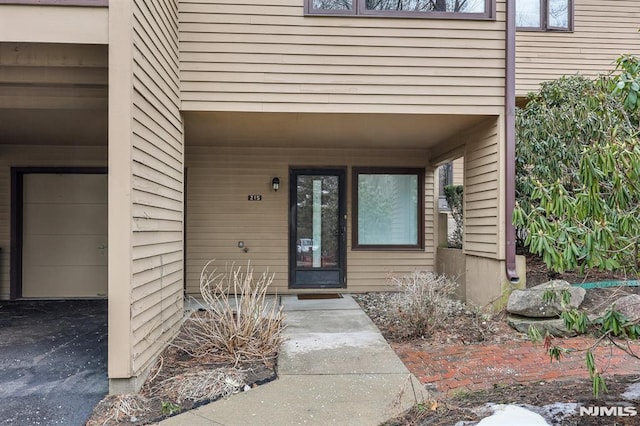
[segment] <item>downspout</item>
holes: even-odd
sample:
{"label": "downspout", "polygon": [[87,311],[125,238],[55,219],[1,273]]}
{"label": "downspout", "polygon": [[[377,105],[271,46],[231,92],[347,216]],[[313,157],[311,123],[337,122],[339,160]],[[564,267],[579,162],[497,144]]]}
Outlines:
{"label": "downspout", "polygon": [[506,274],[509,281],[513,283],[520,282],[516,268],[515,229],[512,223],[512,218],[515,201],[515,142],[515,78],[516,68],[515,53],[516,47],[515,0],[506,0],[506,49],[505,56],[506,60],[505,69],[505,158],[506,165],[505,170],[505,217],[506,229],[505,234]]}

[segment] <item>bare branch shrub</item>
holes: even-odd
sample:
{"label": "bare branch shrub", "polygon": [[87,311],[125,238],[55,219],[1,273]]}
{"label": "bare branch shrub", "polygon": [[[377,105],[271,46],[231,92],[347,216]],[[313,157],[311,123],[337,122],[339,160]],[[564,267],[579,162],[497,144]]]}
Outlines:
{"label": "bare branch shrub", "polygon": [[392,300],[390,308],[390,316],[396,324],[396,330],[400,337],[407,338],[421,337],[430,335],[437,329],[446,324],[448,318],[464,309],[464,305],[460,302],[452,299],[458,286],[456,282],[445,276],[423,271],[416,271],[399,277],[391,277],[392,282],[399,290]]}
{"label": "bare branch shrub", "polygon": [[260,359],[265,360],[274,358],[283,339],[282,335],[284,315],[277,303],[270,304],[266,299],[267,290],[273,281],[274,275],[266,272],[254,280],[253,269],[249,263],[243,273],[241,266],[236,269],[232,266],[228,273],[217,273],[215,267],[210,273],[208,269],[213,261],[209,261],[204,267],[200,276],[200,290],[206,309],[202,312],[194,313],[189,320],[190,324],[185,324],[185,333],[175,345],[195,356],[214,356],[236,363]]}

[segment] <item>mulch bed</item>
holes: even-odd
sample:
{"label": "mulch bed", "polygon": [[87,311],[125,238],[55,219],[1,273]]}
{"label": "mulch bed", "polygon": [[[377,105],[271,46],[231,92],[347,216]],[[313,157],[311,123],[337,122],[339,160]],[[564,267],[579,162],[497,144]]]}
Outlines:
{"label": "mulch bed", "polygon": [[[165,418],[223,398],[228,393],[246,391],[276,379],[276,359],[235,364],[215,356],[201,357],[193,356],[179,347],[170,346],[162,353],[139,394],[122,396],[114,395],[108,396],[97,405],[87,423],[88,426],[107,425],[141,425],[155,423]],[[184,398],[178,390],[189,378],[198,374],[219,376],[225,391],[211,397],[194,399]],[[187,320],[175,342],[186,335],[185,329],[191,323]]]}

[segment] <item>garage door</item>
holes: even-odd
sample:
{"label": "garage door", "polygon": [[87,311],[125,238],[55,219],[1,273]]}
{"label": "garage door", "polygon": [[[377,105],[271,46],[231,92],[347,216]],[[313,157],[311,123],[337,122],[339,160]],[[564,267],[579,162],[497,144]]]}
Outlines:
{"label": "garage door", "polygon": [[23,175],[23,241],[22,264],[22,297],[43,298],[107,297],[107,174],[44,174],[34,173]]}

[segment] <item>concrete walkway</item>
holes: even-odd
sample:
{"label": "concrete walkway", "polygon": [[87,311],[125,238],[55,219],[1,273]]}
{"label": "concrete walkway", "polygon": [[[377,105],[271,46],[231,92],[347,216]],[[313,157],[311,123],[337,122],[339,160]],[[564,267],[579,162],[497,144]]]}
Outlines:
{"label": "concrete walkway", "polygon": [[315,300],[298,300],[296,296],[283,296],[282,301],[287,317],[286,339],[278,359],[278,379],[270,383],[165,420],[161,425],[297,425],[301,424],[316,425],[336,424],[343,425],[376,425],[396,415],[428,396],[422,387],[400,360],[368,317],[349,295],[341,299]]}

